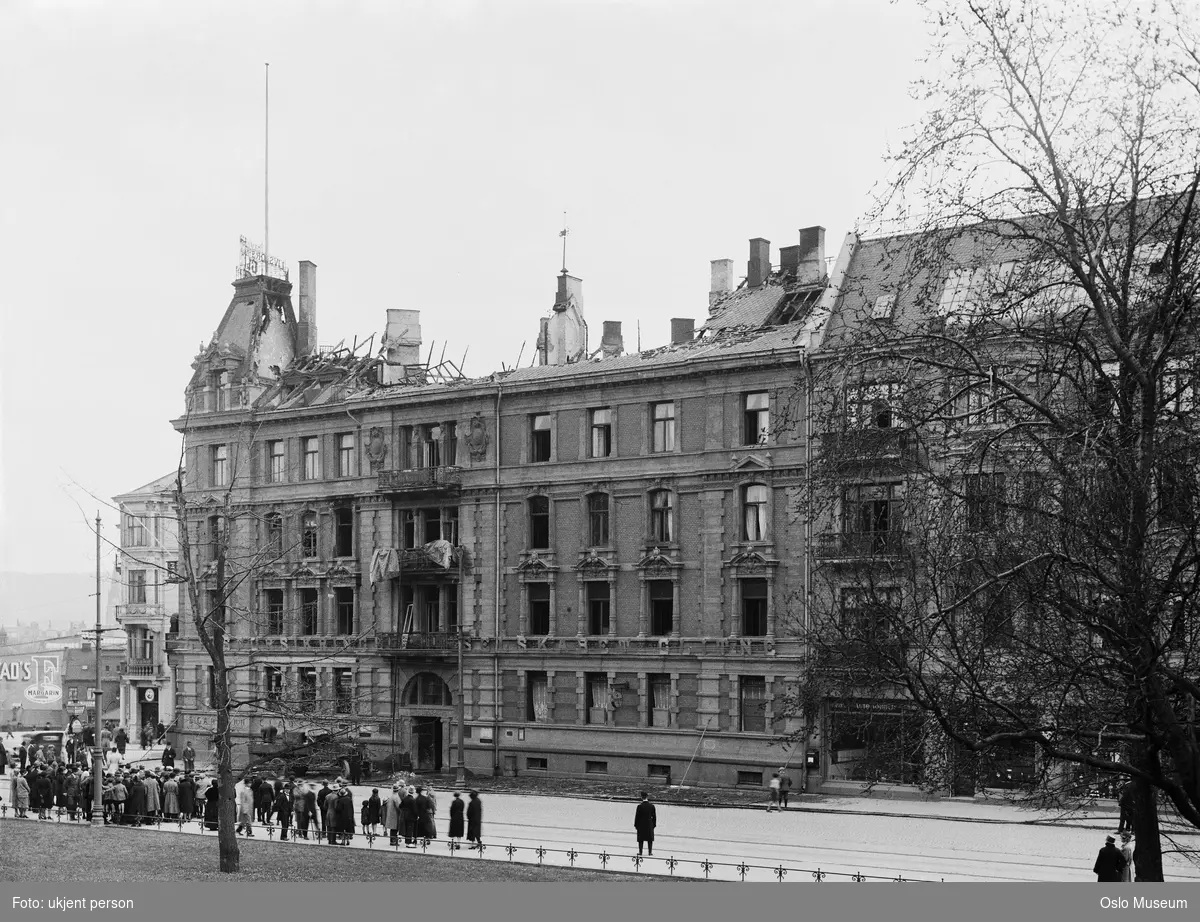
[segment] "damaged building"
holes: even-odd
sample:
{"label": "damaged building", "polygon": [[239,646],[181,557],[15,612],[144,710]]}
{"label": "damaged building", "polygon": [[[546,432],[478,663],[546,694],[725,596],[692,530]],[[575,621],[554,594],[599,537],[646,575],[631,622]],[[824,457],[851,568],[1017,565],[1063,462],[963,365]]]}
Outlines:
{"label": "damaged building", "polygon": [[[733,260],[715,260],[705,319],[673,319],[669,345],[627,352],[619,323],[605,322],[599,344],[589,344],[581,280],[562,273],[550,313],[540,324],[535,364],[469,379],[452,362],[423,362],[419,311],[388,309],[381,339],[330,349],[317,346],[316,265],[300,262],[296,311],[290,279],[245,271],[215,334],[194,362],[185,414],[173,422],[186,439],[188,538],[204,591],[217,593],[213,555],[223,539],[238,577],[225,603],[237,765],[259,753],[272,732],[347,732],[373,756],[425,772],[450,771],[457,761],[457,704],[463,702],[464,761],[469,772],[619,778],[694,784],[763,784],[786,758],[799,770],[804,754],[780,749],[777,738],[800,727],[782,706],[786,688],[799,674],[808,552],[802,493],[807,447],[799,410],[805,357],[816,348],[850,250],[827,262],[823,228],[811,227],[771,265],[769,241],[753,239],[744,282],[735,277]],[[170,638],[180,739],[206,752],[214,725],[211,666],[187,611]]]}

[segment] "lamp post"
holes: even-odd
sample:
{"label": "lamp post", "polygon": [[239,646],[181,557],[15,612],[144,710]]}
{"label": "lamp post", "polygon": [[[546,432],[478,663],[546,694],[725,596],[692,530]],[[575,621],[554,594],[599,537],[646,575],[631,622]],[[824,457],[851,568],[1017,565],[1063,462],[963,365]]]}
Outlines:
{"label": "lamp post", "polygon": [[101,609],[100,554],[101,550],[100,537],[101,519],[97,513],[95,526],[96,540],[96,611],[95,642],[95,687],[93,695],[94,717],[94,747],[92,752],[93,800],[91,815],[91,825],[98,826],[103,824],[104,817],[102,795],[103,775],[102,771],[101,732],[102,696],[100,643],[102,634]]}
{"label": "lamp post", "polygon": [[457,698],[457,761],[455,786],[460,789],[465,788],[466,784],[464,754],[464,722],[465,710],[464,706],[465,680],[463,661],[463,624],[464,618],[462,585],[463,573],[462,548],[459,548],[458,583],[456,589],[458,595],[457,616],[457,661],[459,681],[459,690]]}

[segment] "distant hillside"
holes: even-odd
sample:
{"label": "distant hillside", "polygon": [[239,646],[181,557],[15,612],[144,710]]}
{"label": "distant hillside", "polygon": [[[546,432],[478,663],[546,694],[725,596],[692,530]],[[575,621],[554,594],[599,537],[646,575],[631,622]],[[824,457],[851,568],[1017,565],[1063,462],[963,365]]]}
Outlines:
{"label": "distant hillside", "polygon": [[[65,627],[72,621],[95,622],[95,574],[65,573],[48,574],[0,572],[0,625],[8,627],[35,622],[44,629],[49,621],[53,627]],[[107,579],[102,579],[102,604],[106,606],[108,590]],[[107,607],[101,609],[107,618]]]}

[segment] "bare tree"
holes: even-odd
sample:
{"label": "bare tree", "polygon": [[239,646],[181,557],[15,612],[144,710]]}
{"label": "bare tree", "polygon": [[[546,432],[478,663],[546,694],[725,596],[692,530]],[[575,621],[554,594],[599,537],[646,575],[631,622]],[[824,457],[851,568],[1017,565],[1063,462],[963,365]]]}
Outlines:
{"label": "bare tree", "polygon": [[1195,24],[1178,10],[1135,3],[1056,5],[1015,2],[928,2],[939,72],[921,87],[929,110],[901,151],[872,220],[898,220],[907,232],[860,240],[827,340],[828,354],[813,359],[811,420],[817,444],[809,513],[824,526],[815,543],[817,586],[810,623],[813,660],[792,706],[816,719],[825,701],[843,699],[835,726],[862,779],[918,781],[938,786],[1011,787],[1053,804],[1128,783],[1139,880],[1162,880],[1160,805],[1188,826],[1200,827],[1200,754],[1194,712],[1200,689],[1200,430],[1196,423],[1198,291],[1200,284],[1200,95]]}

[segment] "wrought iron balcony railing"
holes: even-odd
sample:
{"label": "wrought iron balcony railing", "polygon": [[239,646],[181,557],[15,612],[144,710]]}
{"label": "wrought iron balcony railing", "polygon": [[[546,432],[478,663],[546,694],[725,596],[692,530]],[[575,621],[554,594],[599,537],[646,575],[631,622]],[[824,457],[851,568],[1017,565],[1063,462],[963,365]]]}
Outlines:
{"label": "wrought iron balcony railing", "polygon": [[461,488],[462,469],[455,466],[442,466],[408,470],[387,470],[378,472],[377,492],[392,493],[457,493]]}
{"label": "wrought iron balcony railing", "polygon": [[417,653],[451,653],[457,651],[458,637],[457,632],[397,632],[377,634],[377,648],[381,653],[390,654]]}
{"label": "wrought iron balcony railing", "polygon": [[819,559],[846,559],[889,558],[896,557],[904,553],[906,544],[904,532],[897,530],[851,533],[837,532],[829,532],[817,535],[815,554]]}

